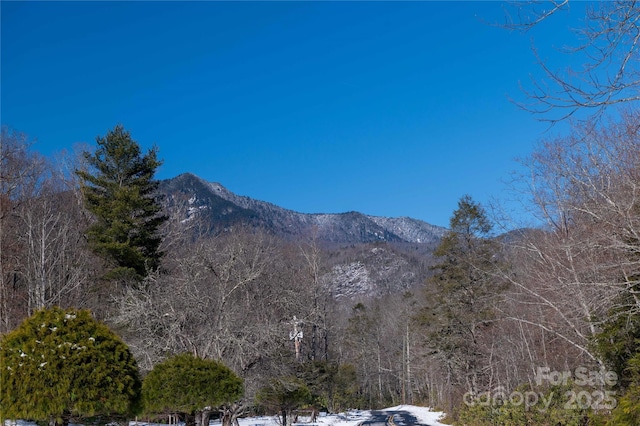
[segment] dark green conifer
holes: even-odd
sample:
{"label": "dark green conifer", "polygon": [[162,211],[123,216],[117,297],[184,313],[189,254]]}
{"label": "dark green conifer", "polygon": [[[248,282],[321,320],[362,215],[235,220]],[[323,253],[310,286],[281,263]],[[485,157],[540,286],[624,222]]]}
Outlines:
{"label": "dark green conifer", "polygon": [[0,341],[0,412],[2,419],[27,419],[59,424],[78,422],[90,417],[97,417],[105,422],[132,416],[139,407],[141,384],[136,363],[126,344],[103,324],[93,319],[89,311],[55,308],[39,310]]}
{"label": "dark green conifer", "polygon": [[624,374],[627,379],[628,386],[620,398],[616,400],[617,405],[612,412],[612,420],[607,424],[616,425],[635,425],[640,424],[640,353],[636,353],[634,356],[628,359],[626,363],[627,367]]}
{"label": "dark green conifer", "polygon": [[105,136],[97,138],[98,149],[92,154],[86,151],[84,155],[90,170],[78,170],[77,174],[82,180],[81,188],[84,196],[86,208],[94,215],[96,221],[87,231],[88,239],[94,251],[114,265],[110,273],[112,277],[122,275],[131,276],[138,280],[142,279],[150,271],[158,268],[162,255],[159,249],[161,238],[158,234],[159,228],[166,219],[161,213],[162,207],[156,192],[159,183],[154,178],[155,171],[162,163],[157,157],[157,147],[152,148],[143,157],[139,146],[122,126],[118,125]]}
{"label": "dark green conifer", "polygon": [[467,195],[461,198],[450,220],[450,228],[434,252],[438,262],[433,268],[434,274],[429,280],[427,291],[427,305],[416,318],[425,328],[428,344],[443,360],[452,378],[459,385],[466,385],[471,391],[475,390],[477,377],[481,369],[477,362],[482,356],[478,341],[479,335],[484,326],[489,323],[493,316],[491,300],[498,296],[501,285],[494,275],[498,267],[497,257],[498,251],[497,243],[490,237],[492,226],[483,207]]}

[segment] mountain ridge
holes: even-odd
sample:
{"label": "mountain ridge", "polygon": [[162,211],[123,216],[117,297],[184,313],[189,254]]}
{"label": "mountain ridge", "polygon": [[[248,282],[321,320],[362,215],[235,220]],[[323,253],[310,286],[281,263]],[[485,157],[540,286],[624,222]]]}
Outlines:
{"label": "mountain ridge", "polygon": [[168,206],[175,214],[184,215],[183,220],[188,220],[198,215],[209,221],[213,228],[223,228],[242,223],[265,229],[286,238],[315,237],[322,241],[336,243],[367,243],[379,241],[435,245],[446,232],[446,228],[439,227],[420,220],[407,217],[392,218],[368,215],[354,211],[339,213],[302,213],[281,207],[269,202],[235,194],[219,183],[207,181],[191,173],[184,173],[173,178],[160,181],[160,192],[164,194]]}

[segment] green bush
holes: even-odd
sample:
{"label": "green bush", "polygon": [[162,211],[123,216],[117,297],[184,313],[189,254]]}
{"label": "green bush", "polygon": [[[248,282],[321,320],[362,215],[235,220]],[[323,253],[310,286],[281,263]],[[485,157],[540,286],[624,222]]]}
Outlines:
{"label": "green bush", "polygon": [[243,381],[231,369],[216,361],[197,358],[188,353],[184,353],[173,357],[155,366],[151,372],[145,377],[142,387],[143,391],[144,411],[150,414],[159,414],[168,413],[183,414],[191,418],[202,411],[207,407],[215,408],[238,400],[243,395]]}
{"label": "green bush", "polygon": [[293,421],[293,414],[294,410],[307,406],[313,402],[313,396],[307,384],[302,380],[294,376],[289,376],[272,379],[267,386],[263,387],[256,395],[256,403],[267,412],[271,414],[276,413],[280,413],[283,426],[289,426]]}
{"label": "green bush", "polygon": [[624,372],[626,380],[631,383],[624,393],[619,399],[617,407],[613,411],[611,425],[636,425],[640,424],[640,353],[638,353],[627,361],[627,367]]}
{"label": "green bush", "polygon": [[0,344],[0,412],[3,418],[25,419],[66,424],[70,421],[97,416],[105,422],[135,414],[139,406],[141,384],[136,363],[126,344],[105,325],[93,319],[88,310],[65,310],[55,307],[41,310],[26,320],[16,329],[3,337]]}

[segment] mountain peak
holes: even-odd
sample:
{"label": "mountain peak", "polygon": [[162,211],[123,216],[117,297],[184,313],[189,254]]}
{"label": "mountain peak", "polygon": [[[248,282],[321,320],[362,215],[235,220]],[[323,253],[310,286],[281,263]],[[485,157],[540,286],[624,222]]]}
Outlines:
{"label": "mountain peak", "polygon": [[185,212],[185,221],[197,214],[209,221],[212,229],[225,228],[237,223],[244,223],[290,239],[313,236],[321,241],[337,243],[365,243],[379,241],[434,244],[438,242],[446,230],[419,220],[406,217],[392,218],[369,216],[360,212],[353,211],[335,214],[301,213],[283,208],[270,203],[234,194],[218,182],[210,182],[190,173],[184,173],[172,179],[161,181],[160,189],[166,196],[168,207],[178,214]]}

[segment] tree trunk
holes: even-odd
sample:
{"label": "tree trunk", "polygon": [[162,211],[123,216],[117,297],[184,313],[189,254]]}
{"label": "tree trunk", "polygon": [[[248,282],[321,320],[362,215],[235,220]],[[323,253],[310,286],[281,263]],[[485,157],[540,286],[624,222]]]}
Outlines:
{"label": "tree trunk", "polygon": [[233,422],[233,418],[232,414],[230,410],[226,408],[220,411],[222,412],[221,419],[221,425],[224,426],[231,426]]}
{"label": "tree trunk", "polygon": [[194,416],[194,420],[195,426],[203,426],[203,412],[199,411],[197,412],[196,412]]}
{"label": "tree trunk", "polygon": [[200,416],[199,422],[197,422],[197,426],[208,426],[210,421],[211,411],[207,409],[199,413],[199,418]]}
{"label": "tree trunk", "polygon": [[220,409],[221,417],[221,426],[227,426],[238,425],[238,417],[243,413],[243,407],[241,403],[234,403],[229,406],[225,406]]}
{"label": "tree trunk", "polygon": [[207,409],[205,409],[201,411],[197,411],[194,415],[194,422],[195,426],[208,426],[210,421],[210,417],[211,411]]}
{"label": "tree trunk", "polygon": [[196,426],[196,415],[192,414],[185,414],[185,426]]}

